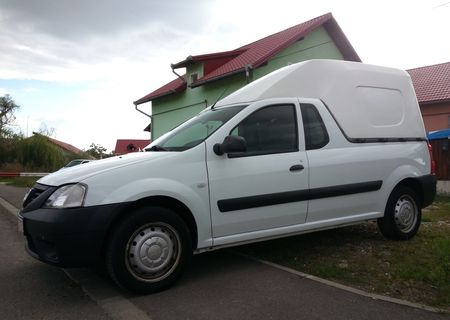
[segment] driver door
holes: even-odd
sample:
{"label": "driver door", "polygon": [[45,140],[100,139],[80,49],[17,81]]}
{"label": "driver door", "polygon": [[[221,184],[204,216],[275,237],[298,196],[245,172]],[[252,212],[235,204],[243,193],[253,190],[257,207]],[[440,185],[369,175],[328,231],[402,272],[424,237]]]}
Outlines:
{"label": "driver door", "polygon": [[[241,118],[236,117],[228,129],[215,139],[207,139],[207,162],[209,179],[212,231],[215,245],[223,244],[240,241],[236,238],[246,238],[250,233],[259,232],[262,236],[264,230],[305,223],[308,203],[305,199],[308,191],[308,164],[304,148],[303,129],[298,102],[293,99],[281,99],[276,102],[260,102],[250,105],[238,115],[245,114]],[[247,151],[243,153],[218,156],[213,151],[213,145],[218,140],[222,141],[228,135],[239,135],[246,139]]]}

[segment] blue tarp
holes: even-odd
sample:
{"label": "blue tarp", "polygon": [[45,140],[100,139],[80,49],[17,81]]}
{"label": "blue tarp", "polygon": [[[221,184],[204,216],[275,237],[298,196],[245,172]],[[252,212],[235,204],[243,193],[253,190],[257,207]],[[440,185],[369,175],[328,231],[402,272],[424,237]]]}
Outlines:
{"label": "blue tarp", "polygon": [[444,129],[446,130],[432,131],[427,134],[427,136],[428,140],[432,140],[447,139],[450,137],[450,129]]}

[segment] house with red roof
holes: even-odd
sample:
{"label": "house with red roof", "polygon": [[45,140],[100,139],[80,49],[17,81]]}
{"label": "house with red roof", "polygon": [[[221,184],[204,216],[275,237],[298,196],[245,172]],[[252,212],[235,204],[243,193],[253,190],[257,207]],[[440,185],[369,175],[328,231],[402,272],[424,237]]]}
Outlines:
{"label": "house with red roof", "polygon": [[114,152],[115,155],[121,155],[133,152],[138,152],[142,150],[151,143],[151,140],[139,139],[117,139],[116,144]]}
{"label": "house with red roof", "polygon": [[[230,51],[220,52],[190,56],[179,62],[171,64],[172,71],[179,77],[133,102],[137,108],[144,103],[152,102],[151,129],[152,139],[156,138],[213,104],[221,98],[226,96],[250,82],[284,66],[310,59],[337,59],[353,61],[361,61],[358,55],[330,12],[328,13],[240,47]],[[178,69],[185,69],[181,73]]]}
{"label": "house with red roof", "polygon": [[450,62],[428,66],[412,69],[407,71],[411,76],[423,117],[424,122],[427,132],[448,129],[450,128]]}
{"label": "house with red roof", "polygon": [[423,118],[426,131],[429,133],[428,137],[433,148],[433,157],[436,162],[436,175],[439,181],[437,187],[439,193],[450,194],[450,62],[407,70],[412,79]]}
{"label": "house with red roof", "polygon": [[84,151],[72,145],[62,141],[46,136],[44,137],[51,143],[57,146],[64,151],[70,153],[78,155],[84,155]]}
{"label": "house with red roof", "polygon": [[50,137],[36,132],[33,132],[33,136],[39,136],[43,137],[50,143],[54,145],[60,149],[66,156],[71,156],[69,157],[77,156],[81,158],[95,159],[87,154],[82,150],[70,144]]}

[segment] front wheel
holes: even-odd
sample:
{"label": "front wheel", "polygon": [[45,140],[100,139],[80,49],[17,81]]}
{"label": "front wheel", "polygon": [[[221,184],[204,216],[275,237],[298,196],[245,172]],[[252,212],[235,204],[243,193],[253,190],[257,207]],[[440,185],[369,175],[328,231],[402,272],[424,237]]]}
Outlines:
{"label": "front wheel", "polygon": [[399,186],[394,189],[389,198],[386,207],[384,217],[377,220],[379,229],[384,236],[390,239],[397,240],[407,240],[413,237],[418,231],[421,221],[421,209],[417,194],[410,188],[405,186],[404,186]]}
{"label": "front wheel", "polygon": [[108,245],[105,258],[108,272],[113,280],[120,286],[131,291],[139,293],[153,293],[167,288],[180,276],[192,253],[192,243],[189,231],[182,219],[171,210],[160,207],[153,207],[139,209],[123,220],[118,225],[112,232]]}

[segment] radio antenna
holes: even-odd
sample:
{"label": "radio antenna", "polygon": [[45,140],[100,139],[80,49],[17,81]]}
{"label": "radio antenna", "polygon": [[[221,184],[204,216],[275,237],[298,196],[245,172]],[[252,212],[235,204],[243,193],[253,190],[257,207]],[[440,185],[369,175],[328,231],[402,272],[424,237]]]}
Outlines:
{"label": "radio antenna", "polygon": [[224,90],[214,103],[211,108],[211,110],[214,110],[214,108],[217,103],[225,94],[225,92],[229,89],[229,85],[228,87],[224,89]]}

